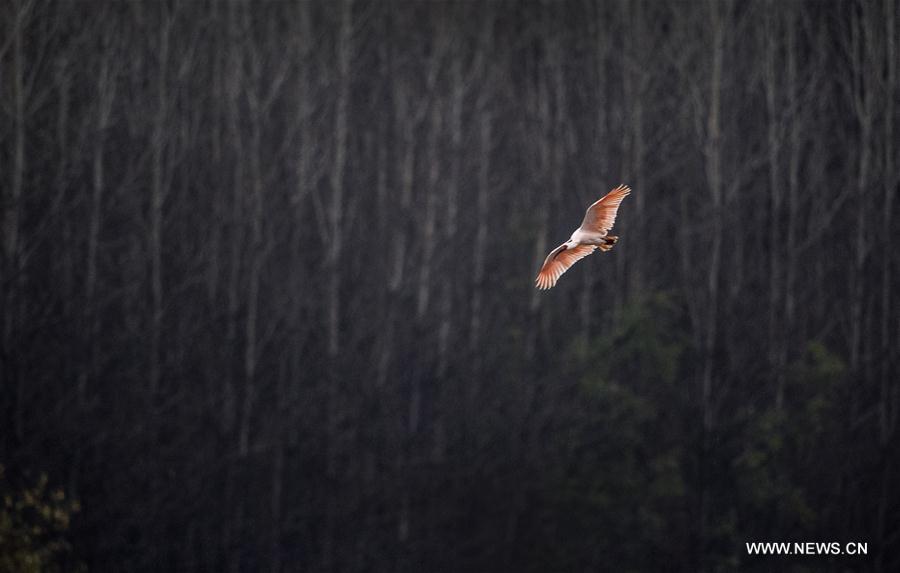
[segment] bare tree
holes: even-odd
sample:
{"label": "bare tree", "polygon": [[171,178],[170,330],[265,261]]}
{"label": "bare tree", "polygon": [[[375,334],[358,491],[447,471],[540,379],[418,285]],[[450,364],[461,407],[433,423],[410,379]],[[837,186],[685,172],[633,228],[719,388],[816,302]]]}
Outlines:
{"label": "bare tree", "polygon": [[[335,53],[337,81],[334,117],[334,146],[330,182],[331,195],[328,215],[325,269],[328,277],[326,298],[327,342],[330,376],[328,381],[327,416],[328,431],[327,472],[333,478],[336,474],[337,423],[340,411],[338,385],[338,362],[341,350],[341,259],[343,252],[345,178],[347,163],[349,101],[350,97],[350,78],[353,48],[353,37],[352,0],[344,0],[339,11],[340,23]],[[323,568],[331,568],[334,557],[334,531],[337,507],[337,500],[332,494],[327,501],[323,553]]]}
{"label": "bare tree", "polygon": [[[26,171],[26,159],[25,155],[27,114],[26,105],[27,92],[24,45],[25,30],[33,16],[34,2],[17,0],[11,7],[6,19],[12,44],[9,105],[5,111],[12,119],[12,139],[9,164],[9,186],[3,196],[3,282],[9,284],[5,289],[3,304],[3,355],[12,357],[14,350],[14,333],[21,323],[21,298],[23,283],[23,270],[21,266],[22,242],[20,227]],[[21,369],[17,361],[4,360],[7,366],[4,376],[13,381],[16,399],[14,431],[20,440],[23,436],[25,388]],[[5,48],[0,56],[5,57]]]}
{"label": "bare tree", "polygon": [[96,87],[96,121],[93,138],[94,142],[92,153],[92,189],[88,225],[88,238],[86,266],[84,320],[86,336],[89,343],[86,350],[88,357],[88,366],[81,373],[78,383],[78,398],[82,406],[86,404],[88,378],[96,375],[97,363],[97,346],[94,342],[98,333],[98,303],[96,294],[98,275],[98,253],[103,204],[106,188],[104,154],[104,147],[107,129],[109,128],[116,89],[115,53],[113,46],[114,39],[107,34],[100,38],[102,45]]}
{"label": "bare tree", "polygon": [[[622,17],[623,21],[629,22],[624,42],[626,47],[625,63],[623,73],[623,94],[629,110],[628,125],[625,134],[624,164],[621,179],[629,181],[634,188],[643,192],[635,192],[633,214],[623,213],[627,218],[630,233],[636,236],[642,236],[646,215],[645,203],[647,195],[645,170],[646,138],[644,125],[645,105],[644,101],[651,77],[649,66],[653,59],[647,56],[650,39],[647,30],[649,23],[642,0],[627,4],[626,13]],[[642,291],[644,282],[643,256],[640,250],[640,241],[631,243],[624,243],[616,262],[627,260],[621,253],[627,251],[630,269],[629,275],[634,293],[638,294]]]}
{"label": "bare tree", "polygon": [[[784,138],[782,116],[784,112],[784,106],[781,98],[780,81],[781,40],[784,35],[778,27],[783,19],[776,16],[774,3],[769,2],[764,12],[764,23],[760,28],[764,35],[765,57],[764,77],[767,117],[767,140],[770,202],[769,220],[774,221],[781,221],[784,188],[780,163]],[[782,259],[780,251],[781,239],[774,233],[770,233],[768,239],[770,243],[768,343],[771,374],[775,382],[775,406],[780,410],[783,404],[784,367],[782,350],[785,345],[778,335],[782,332],[780,306],[778,298],[781,294],[781,267]]]}
{"label": "bare tree", "polygon": [[160,19],[158,42],[158,67],[156,71],[156,105],[151,144],[152,153],[151,164],[151,192],[150,197],[148,251],[150,267],[150,294],[151,292],[148,375],[148,389],[151,399],[156,395],[159,387],[161,372],[161,362],[160,347],[162,335],[163,309],[163,210],[168,190],[168,168],[166,158],[166,128],[169,117],[169,102],[168,93],[169,53],[172,30],[176,19],[176,13],[163,7]]}
{"label": "bare tree", "polygon": [[895,232],[893,214],[894,202],[900,180],[896,162],[896,144],[894,131],[897,90],[897,3],[890,0],[882,2],[884,26],[884,100],[882,126],[883,130],[882,211],[881,295],[880,346],[878,354],[880,359],[879,426],[879,442],[881,450],[881,480],[877,512],[876,542],[879,548],[876,558],[876,571],[886,570],[886,543],[888,536],[888,514],[892,499],[895,458],[890,453],[892,443],[896,441],[898,413],[900,409],[900,391],[890,372],[895,354],[890,322],[892,302],[892,254],[891,241]]}
{"label": "bare tree", "polygon": [[[485,290],[486,259],[488,243],[488,219],[490,211],[490,160],[492,148],[493,124],[494,119],[491,108],[490,93],[486,90],[481,92],[476,102],[478,133],[478,146],[480,162],[477,174],[477,193],[475,213],[476,227],[471,269],[472,289],[469,323],[469,351],[472,357],[473,372],[477,374],[481,365],[479,347],[481,342],[483,309]],[[493,15],[489,10],[482,18],[481,50],[488,51],[493,44]],[[486,61],[486,55],[481,53],[471,72],[487,80],[491,72],[490,63]]]}

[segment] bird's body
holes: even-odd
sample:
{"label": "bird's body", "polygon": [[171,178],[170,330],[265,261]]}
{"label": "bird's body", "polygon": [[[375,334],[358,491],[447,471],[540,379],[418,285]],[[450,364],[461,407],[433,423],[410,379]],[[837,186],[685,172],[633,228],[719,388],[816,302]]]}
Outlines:
{"label": "bird's body", "polygon": [[590,245],[598,246],[604,244],[607,234],[590,231],[586,231],[580,228],[574,231],[571,236],[569,241],[567,243]]}
{"label": "bird's body", "polygon": [[556,248],[547,256],[536,279],[536,287],[542,290],[552,288],[563,273],[579,260],[591,254],[598,248],[604,252],[610,250],[616,243],[619,238],[608,234],[614,223],[618,208],[622,201],[631,191],[628,186],[620,185],[588,208],[581,226],[573,232],[569,240]]}

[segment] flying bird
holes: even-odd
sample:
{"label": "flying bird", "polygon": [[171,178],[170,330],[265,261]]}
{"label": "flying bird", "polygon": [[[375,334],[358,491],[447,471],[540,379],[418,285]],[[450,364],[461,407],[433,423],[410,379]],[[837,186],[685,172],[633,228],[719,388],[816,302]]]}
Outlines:
{"label": "flying bird", "polygon": [[560,276],[578,261],[591,254],[598,248],[602,251],[610,251],[619,238],[608,234],[614,223],[618,209],[622,201],[632,190],[624,184],[617,187],[588,207],[581,226],[573,232],[570,239],[549,253],[536,279],[536,288],[544,290],[554,287]]}

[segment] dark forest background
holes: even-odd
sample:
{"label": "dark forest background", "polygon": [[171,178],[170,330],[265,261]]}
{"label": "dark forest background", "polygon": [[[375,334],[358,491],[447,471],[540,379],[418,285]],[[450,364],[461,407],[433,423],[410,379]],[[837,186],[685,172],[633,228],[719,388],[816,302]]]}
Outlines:
{"label": "dark forest background", "polygon": [[[95,571],[525,571],[900,570],[900,383],[900,255],[898,251],[898,1],[448,2],[115,2],[11,0],[0,7],[0,188],[2,195],[0,454],[8,494],[38,480],[81,505],[43,563]],[[621,181],[635,189],[618,214],[616,249],[579,262],[551,292],[535,291],[533,279],[544,256],[579,224],[585,207]],[[867,542],[867,557],[749,557],[743,543],[752,541]]]}

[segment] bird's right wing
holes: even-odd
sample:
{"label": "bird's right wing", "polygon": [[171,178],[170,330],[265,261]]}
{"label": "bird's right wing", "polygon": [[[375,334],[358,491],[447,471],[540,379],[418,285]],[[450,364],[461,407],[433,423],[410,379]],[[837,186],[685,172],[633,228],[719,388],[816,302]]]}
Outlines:
{"label": "bird's right wing", "polygon": [[587,210],[583,221],[581,227],[584,231],[605,234],[613,227],[618,209],[622,201],[631,191],[629,187],[623,184],[612,190],[602,198],[591,205]]}
{"label": "bird's right wing", "polygon": [[547,257],[536,279],[536,286],[538,289],[545,290],[553,287],[562,274],[578,261],[592,253],[597,247],[593,245],[579,245],[571,249],[567,249],[564,243],[551,252]]}

